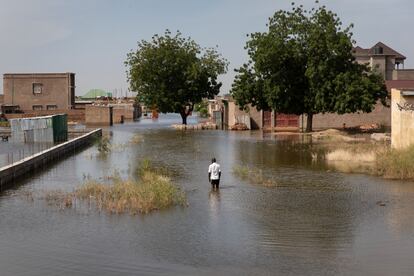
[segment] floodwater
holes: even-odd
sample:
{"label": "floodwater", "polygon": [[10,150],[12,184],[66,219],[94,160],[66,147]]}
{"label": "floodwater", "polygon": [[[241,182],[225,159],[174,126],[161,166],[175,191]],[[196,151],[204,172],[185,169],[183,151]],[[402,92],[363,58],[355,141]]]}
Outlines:
{"label": "floodwater", "polygon": [[[414,268],[414,183],[384,180],[379,178],[355,174],[345,174],[332,171],[324,165],[313,162],[309,150],[312,145],[298,137],[288,138],[275,137],[258,132],[178,131],[169,128],[169,124],[180,121],[176,116],[162,116],[158,122],[144,121],[111,127],[114,150],[106,158],[99,155],[94,147],[85,150],[20,183],[15,189],[0,196],[0,275],[279,275],[412,275]],[[52,189],[73,190],[87,176],[98,178],[108,176],[116,170],[125,177],[132,174],[138,162],[144,158],[149,158],[177,172],[175,180],[187,193],[189,205],[144,215],[111,215],[92,210],[76,209],[61,210],[38,199],[33,201],[24,196],[29,192],[40,192]],[[238,164],[254,166],[275,179],[279,185],[269,188],[243,181],[232,174],[232,168]],[[207,168],[213,155],[218,159],[223,171],[220,193],[211,193],[207,177]],[[142,139],[139,143],[127,143],[136,134]]]}

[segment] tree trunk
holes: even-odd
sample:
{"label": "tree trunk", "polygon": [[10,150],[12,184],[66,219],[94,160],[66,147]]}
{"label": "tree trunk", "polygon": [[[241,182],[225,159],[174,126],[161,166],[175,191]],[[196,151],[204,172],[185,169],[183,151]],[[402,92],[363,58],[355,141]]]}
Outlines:
{"label": "tree trunk", "polygon": [[182,120],[182,124],[187,125],[187,119],[188,113],[187,115],[185,111],[183,111],[181,112],[180,113]]}
{"label": "tree trunk", "polygon": [[306,128],[305,132],[312,132],[312,128],[314,127],[312,127],[313,119],[313,113],[307,113],[307,121]]}

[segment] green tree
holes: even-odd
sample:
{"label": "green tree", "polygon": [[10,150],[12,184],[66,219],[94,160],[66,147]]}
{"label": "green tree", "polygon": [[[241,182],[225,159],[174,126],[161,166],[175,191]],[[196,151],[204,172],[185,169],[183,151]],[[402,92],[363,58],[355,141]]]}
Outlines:
{"label": "green tree", "polygon": [[167,30],[162,36],[158,35],[154,35],[150,41],[143,40],[138,43],[138,50],[128,53],[126,63],[128,80],[132,91],[136,91],[138,100],[148,106],[157,109],[163,113],[172,112],[181,114],[183,124],[187,124],[187,116],[194,110],[194,105],[201,102],[203,98],[212,98],[219,93],[220,88],[222,84],[217,79],[220,74],[224,74],[227,70],[228,63],[214,48],[201,48],[195,41],[190,38],[183,38],[180,32],[173,35]]}
{"label": "green tree", "polygon": [[358,64],[352,54],[353,44],[351,29],[352,25],[343,29],[342,24],[337,15],[323,6],[307,10],[292,3],[293,7],[291,11],[278,10],[269,20],[267,32],[259,32],[251,34],[246,46],[250,60],[240,68],[236,70],[237,74],[233,84],[231,93],[239,105],[246,106],[249,102],[259,110],[274,109],[276,112],[307,115],[307,131],[312,131],[312,123],[313,115],[318,113],[333,112],[341,114],[360,111],[371,112],[379,99],[385,104],[387,93],[383,78],[374,72],[370,72],[370,68],[366,65]]}
{"label": "green tree", "polygon": [[200,117],[205,118],[207,118],[209,116],[208,111],[208,101],[206,100],[204,100],[199,103],[195,105],[194,110],[194,111],[198,112]]}

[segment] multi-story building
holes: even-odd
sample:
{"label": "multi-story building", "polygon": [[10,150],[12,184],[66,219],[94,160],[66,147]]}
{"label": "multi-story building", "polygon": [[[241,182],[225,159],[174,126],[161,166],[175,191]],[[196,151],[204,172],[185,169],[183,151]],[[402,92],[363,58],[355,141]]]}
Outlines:
{"label": "multi-story building", "polygon": [[364,49],[358,46],[353,49],[353,53],[358,63],[367,64],[374,70],[381,74],[385,80],[393,80],[394,71],[400,70],[404,70],[404,62],[406,57],[388,46],[381,42],[379,42],[370,48]]}
{"label": "multi-story building", "polygon": [[4,105],[11,106],[19,106],[20,110],[25,111],[56,110],[64,110],[73,109],[75,106],[75,73],[25,73],[23,74],[3,74],[3,81]]}

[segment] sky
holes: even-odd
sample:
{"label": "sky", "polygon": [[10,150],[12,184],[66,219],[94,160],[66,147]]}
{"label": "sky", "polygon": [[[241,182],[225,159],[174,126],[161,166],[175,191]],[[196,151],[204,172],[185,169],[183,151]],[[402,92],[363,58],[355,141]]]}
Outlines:
{"label": "sky", "polygon": [[[113,92],[116,97],[126,93],[128,86],[124,63],[127,53],[137,48],[137,41],[144,39],[149,40],[155,34],[163,34],[166,28],[172,31],[180,30],[184,36],[193,38],[201,47],[218,47],[219,52],[230,62],[228,73],[220,77],[223,84],[221,94],[229,93],[235,74],[234,69],[239,67],[249,59],[244,47],[249,33],[266,30],[267,19],[280,9],[291,9],[290,0],[58,0],[0,0],[0,73],[67,72],[76,72],[76,95],[84,95],[89,89],[98,88]],[[414,68],[414,39],[412,28],[413,24],[414,0],[320,0],[319,2],[338,14],[344,24],[354,23],[353,36],[359,46],[366,48],[373,46],[376,42],[381,41],[407,57],[405,68]],[[294,2],[309,8],[315,5],[315,0],[299,0]],[[2,91],[2,80],[0,80],[0,91]]]}

